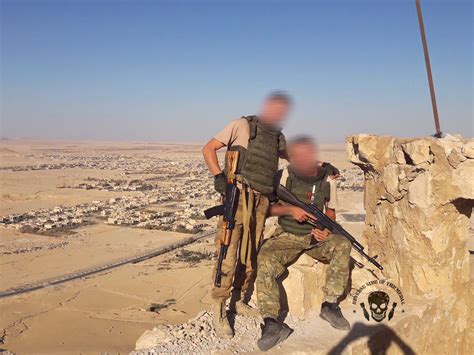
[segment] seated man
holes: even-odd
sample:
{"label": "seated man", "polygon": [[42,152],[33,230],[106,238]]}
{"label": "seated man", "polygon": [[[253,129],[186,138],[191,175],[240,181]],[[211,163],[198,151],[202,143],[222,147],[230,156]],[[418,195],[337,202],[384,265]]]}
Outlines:
{"label": "seated man", "polygon": [[[349,241],[340,235],[332,234],[327,230],[319,230],[304,222],[311,216],[300,208],[280,202],[271,206],[270,215],[279,217],[278,221],[279,225],[273,236],[263,244],[258,255],[258,265],[256,285],[259,309],[264,320],[262,335],[258,342],[259,348],[264,351],[269,349],[285,339],[292,331],[283,323],[278,321],[280,302],[280,297],[277,279],[286,271],[286,267],[304,253],[318,260],[328,263],[326,283],[323,287],[326,301],[322,304],[320,316],[331,324],[334,328],[344,330],[350,329],[350,325],[341,312],[338,302],[348,283],[351,245]],[[317,148],[315,142],[309,137],[300,137],[290,142],[288,149],[290,164],[288,168],[279,171],[276,180],[297,196],[300,200],[310,202],[325,212],[327,216],[335,220],[336,185],[331,176],[335,168],[328,164],[321,164],[317,158]]]}

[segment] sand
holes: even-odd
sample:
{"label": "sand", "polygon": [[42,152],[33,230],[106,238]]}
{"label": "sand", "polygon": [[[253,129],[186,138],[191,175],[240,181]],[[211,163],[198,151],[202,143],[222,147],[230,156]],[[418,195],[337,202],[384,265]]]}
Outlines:
{"label": "sand", "polygon": [[[205,298],[209,287],[202,287],[210,278],[211,260],[190,269],[187,262],[166,263],[174,258],[173,253],[144,262],[125,266],[118,269],[50,288],[0,300],[0,336],[3,341],[1,348],[20,353],[96,353],[104,351],[126,353],[132,350],[138,336],[152,325],[162,322],[183,321],[196,314],[203,307],[199,300]],[[2,291],[29,283],[50,278],[95,266],[174,243],[190,236],[184,234],[108,225],[100,222],[52,237],[18,232],[12,229],[0,228],[0,287]],[[120,170],[73,169],[22,171],[0,171],[0,216],[33,210],[53,208],[58,205],[69,206],[126,195],[133,195],[137,192],[113,192],[93,190],[67,189],[61,187],[78,183],[88,177],[124,179],[124,172]],[[11,140],[1,142],[0,167],[33,165],[56,162],[52,159],[45,159],[44,155],[67,154],[70,158],[108,154],[125,154],[139,158],[167,153],[171,156],[175,154],[199,155],[199,148],[191,145],[184,146],[135,143],[130,144],[99,142],[52,142]],[[160,314],[146,311],[151,304],[164,302],[174,298],[174,308],[162,310]],[[210,243],[199,243],[206,250]],[[127,178],[142,178],[130,174]]]}
{"label": "sand", "polygon": [[[5,336],[4,348],[19,353],[87,353],[96,354],[100,352],[127,353],[133,350],[136,340],[144,330],[155,325],[182,322],[195,315],[209,304],[209,284],[211,268],[211,262],[207,261],[194,265],[176,260],[175,254],[171,253],[145,262],[125,266],[96,276],[6,299],[0,300],[1,326],[4,330]],[[152,303],[166,304],[170,299],[172,304],[158,314],[147,310]],[[203,242],[186,249],[198,248],[203,249],[210,248],[211,243]]]}

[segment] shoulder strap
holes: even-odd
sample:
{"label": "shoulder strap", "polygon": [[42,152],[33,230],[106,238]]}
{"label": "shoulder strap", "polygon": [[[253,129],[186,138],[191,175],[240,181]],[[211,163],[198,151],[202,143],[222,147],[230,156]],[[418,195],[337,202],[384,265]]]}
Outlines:
{"label": "shoulder strap", "polygon": [[339,169],[334,166],[331,164],[327,162],[323,162],[321,166],[324,170],[325,169],[329,176],[330,175],[339,175],[340,173]]}
{"label": "shoulder strap", "polygon": [[249,125],[249,139],[251,140],[255,139],[256,135],[257,135],[257,131],[256,116],[243,116],[242,118],[247,120],[247,121]]}
{"label": "shoulder strap", "polygon": [[283,174],[283,170],[279,169],[275,175],[273,184],[274,188],[275,192],[277,188],[281,183],[282,175]]}
{"label": "shoulder strap", "polygon": [[334,166],[329,163],[325,162],[323,162],[323,164],[321,166],[322,169],[324,174],[320,184],[321,188],[324,182],[327,182],[329,176],[332,175],[336,175],[340,174],[339,170]]}
{"label": "shoulder strap", "polygon": [[278,138],[278,151],[284,153],[284,158],[288,160],[287,153],[287,148],[286,139],[283,133],[281,132],[280,131]]}
{"label": "shoulder strap", "polygon": [[279,169],[275,175],[273,186],[274,184],[274,190],[272,198],[274,198],[271,202],[277,201],[276,190],[280,184],[288,188],[287,183],[288,182],[292,183],[291,182],[291,177],[289,182],[288,180],[289,176],[288,169],[286,166],[284,169]]}

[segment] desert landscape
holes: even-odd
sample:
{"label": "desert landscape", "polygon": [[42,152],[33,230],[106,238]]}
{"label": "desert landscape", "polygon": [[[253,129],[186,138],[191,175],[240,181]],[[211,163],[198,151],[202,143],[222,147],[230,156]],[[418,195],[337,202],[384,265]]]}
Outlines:
{"label": "desert landscape", "polygon": [[[202,211],[219,200],[212,187],[212,181],[205,167],[198,145],[100,142],[79,142],[3,140],[1,146],[0,188],[2,200],[0,211],[1,291],[21,289],[28,285],[54,280],[62,276],[98,267],[139,254],[169,246],[193,236],[212,234],[193,243],[156,257],[41,289],[0,299],[2,348],[17,353],[117,352],[126,353],[134,349],[136,341],[143,331],[159,324],[178,324],[188,320],[207,308],[210,301],[211,272],[215,255],[213,244],[215,221],[203,220]],[[355,225],[363,222],[362,188],[363,174],[346,160],[344,145],[322,146],[323,159],[332,162],[344,172],[340,182],[340,219]]]}
{"label": "desert landscape", "polygon": [[[213,334],[209,315],[211,276],[215,258],[214,239],[215,221],[206,221],[202,215],[204,209],[217,203],[218,198],[201,156],[199,145],[177,144],[3,140],[1,146],[0,186],[2,201],[0,208],[1,295],[0,306],[1,348],[8,353],[128,353],[136,349],[149,349],[167,339],[165,348],[155,348],[155,353],[198,352],[255,352],[260,320],[236,317],[236,337],[231,341],[218,340]],[[317,317],[316,308],[320,291],[317,285],[308,286],[308,274],[312,283],[322,276],[322,268],[303,258],[291,270],[285,286],[294,292],[303,286],[301,298],[295,294],[288,300],[290,311],[287,321],[296,333],[274,351],[284,353],[306,349],[314,353],[324,353],[343,340],[345,332],[336,332]],[[344,144],[321,145],[321,157],[340,168],[338,221],[361,241],[365,224],[363,171],[349,161]],[[352,296],[360,282],[372,274],[369,268],[357,269],[353,270]],[[341,304],[352,324],[361,324],[359,315],[350,313],[352,300],[349,295]],[[139,261],[120,263],[153,252],[158,252]],[[268,219],[266,236],[270,236],[275,220]],[[406,308],[417,310],[416,302]],[[310,345],[316,338],[319,346]],[[73,279],[60,281],[72,275]]]}

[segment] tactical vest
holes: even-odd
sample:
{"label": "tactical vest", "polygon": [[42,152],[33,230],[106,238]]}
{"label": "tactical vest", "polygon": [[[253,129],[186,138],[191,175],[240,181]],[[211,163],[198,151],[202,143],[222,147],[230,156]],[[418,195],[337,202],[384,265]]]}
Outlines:
{"label": "tactical vest", "polygon": [[247,120],[249,125],[249,138],[247,150],[240,146],[231,147],[230,150],[240,150],[239,159],[237,171],[237,175],[254,190],[264,194],[270,194],[273,190],[273,184],[275,176],[278,170],[279,152],[286,149],[284,137],[280,130],[276,130],[266,126],[259,121],[256,116],[242,117]]}
{"label": "tactical vest", "polygon": [[[283,185],[294,194],[302,201],[313,204],[320,209],[324,211],[325,203],[330,199],[330,185],[327,179],[329,175],[329,171],[325,168],[319,169],[318,174],[313,177],[304,177],[298,176],[292,171],[291,167],[287,168],[288,174],[286,181],[279,181]],[[302,236],[309,234],[314,227],[306,223],[300,223],[289,216],[282,216],[277,220],[284,231],[297,235]],[[313,194],[313,185],[314,187],[314,197]],[[284,170],[280,172],[283,174]]]}

